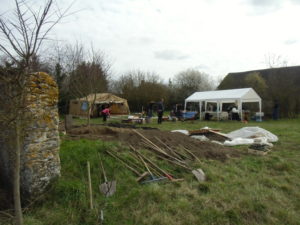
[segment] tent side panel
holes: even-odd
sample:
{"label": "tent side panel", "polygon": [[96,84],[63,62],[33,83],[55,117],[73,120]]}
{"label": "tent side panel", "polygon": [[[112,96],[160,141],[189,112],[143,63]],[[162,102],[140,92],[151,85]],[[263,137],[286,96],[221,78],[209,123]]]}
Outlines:
{"label": "tent side panel", "polygon": [[71,101],[70,103],[69,110],[69,114],[76,116],[84,116],[84,117],[88,115],[87,111],[83,111],[81,108],[82,101]]}
{"label": "tent side panel", "polygon": [[128,103],[127,105],[125,101],[124,103],[114,103],[110,106],[111,114],[129,114],[129,110]]}

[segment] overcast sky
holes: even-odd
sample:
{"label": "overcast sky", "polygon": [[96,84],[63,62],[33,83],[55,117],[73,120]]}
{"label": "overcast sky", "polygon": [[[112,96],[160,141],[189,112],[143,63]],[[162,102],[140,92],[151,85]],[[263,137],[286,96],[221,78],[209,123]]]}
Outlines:
{"label": "overcast sky", "polygon": [[[157,73],[166,80],[179,72],[188,68],[193,68],[211,75],[216,78],[225,76],[227,73],[266,68],[265,55],[279,55],[288,61],[288,65],[300,65],[300,31],[299,27],[300,15],[300,0],[232,0],[228,1],[220,0],[87,0],[77,0],[70,11],[80,11],[64,20],[64,22],[56,26],[52,35],[63,42],[70,42],[81,41],[89,46],[91,41],[96,48],[103,50],[111,62],[115,75],[119,75],[130,70],[138,69]],[[0,0],[2,10],[10,9],[12,0]],[[57,0],[58,4],[63,8],[70,4],[71,0]]]}

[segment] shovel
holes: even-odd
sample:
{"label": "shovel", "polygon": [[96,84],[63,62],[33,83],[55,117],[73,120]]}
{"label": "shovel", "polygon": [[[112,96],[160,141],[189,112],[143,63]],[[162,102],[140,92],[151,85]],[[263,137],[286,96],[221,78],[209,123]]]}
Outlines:
{"label": "shovel", "polygon": [[199,182],[202,182],[206,180],[206,176],[202,169],[198,168],[199,169],[192,170],[193,175],[194,175]]}
{"label": "shovel", "polygon": [[150,174],[151,178],[150,180],[143,181],[142,184],[150,183],[155,182],[157,182],[168,178],[166,177],[155,177],[151,171],[150,170],[146,163],[140,155],[138,155],[138,156],[143,163],[149,174]]}
{"label": "shovel", "polygon": [[101,192],[106,196],[104,197],[108,197],[111,196],[115,193],[116,189],[116,181],[108,181],[106,175],[103,165],[102,161],[100,158],[100,162],[104,178],[104,180],[105,182],[101,184],[100,185],[99,187]]}

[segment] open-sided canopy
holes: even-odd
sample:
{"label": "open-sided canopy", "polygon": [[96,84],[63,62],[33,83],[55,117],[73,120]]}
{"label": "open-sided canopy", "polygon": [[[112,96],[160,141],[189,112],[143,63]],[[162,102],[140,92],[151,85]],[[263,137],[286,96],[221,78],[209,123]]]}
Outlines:
{"label": "open-sided canopy", "polygon": [[214,91],[196,92],[187,98],[185,100],[185,110],[186,108],[186,104],[189,102],[194,102],[199,103],[200,117],[201,118],[202,105],[204,102],[205,111],[206,113],[206,107],[208,102],[213,102],[217,103],[217,110],[218,116],[219,118],[219,113],[222,112],[222,104],[225,103],[236,103],[242,119],[242,103],[254,102],[258,102],[259,106],[259,112],[261,112],[261,99],[259,95],[251,88],[242,88],[240,89],[220,90]]}
{"label": "open-sided canopy", "polygon": [[202,101],[211,102],[216,102],[220,101],[224,103],[229,103],[234,102],[238,100],[240,100],[243,102],[257,102],[261,101],[261,99],[259,95],[251,88],[242,88],[240,89],[220,90],[214,91],[196,92],[190,96],[184,101],[189,102],[198,102]]}

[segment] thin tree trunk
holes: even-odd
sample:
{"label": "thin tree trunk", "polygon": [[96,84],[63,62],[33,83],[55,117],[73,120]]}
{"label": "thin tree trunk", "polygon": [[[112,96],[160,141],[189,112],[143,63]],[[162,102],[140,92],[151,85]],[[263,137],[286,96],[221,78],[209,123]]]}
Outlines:
{"label": "thin tree trunk", "polygon": [[89,108],[87,121],[87,126],[90,127],[90,115],[91,113]]}
{"label": "thin tree trunk", "polygon": [[20,168],[21,158],[20,160],[21,154],[21,138],[22,140],[21,133],[21,127],[20,118],[17,118],[16,125],[16,149],[14,171],[14,182],[13,189],[14,197],[13,195],[14,201],[15,217],[15,221],[16,225],[23,225],[23,217],[21,204],[20,185]]}

